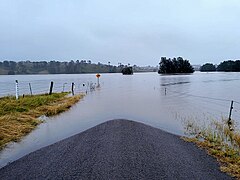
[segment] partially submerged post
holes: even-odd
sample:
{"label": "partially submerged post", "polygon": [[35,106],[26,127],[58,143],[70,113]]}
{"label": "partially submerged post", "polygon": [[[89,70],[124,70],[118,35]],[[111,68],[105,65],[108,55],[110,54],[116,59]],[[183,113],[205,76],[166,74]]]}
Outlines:
{"label": "partially submerged post", "polygon": [[18,100],[19,96],[19,91],[18,80],[14,81],[16,82],[16,100]]}
{"label": "partially submerged post", "polygon": [[97,75],[96,73],[97,81],[97,87],[99,87],[100,86],[99,79],[101,76],[99,73]]}
{"label": "partially submerged post", "polygon": [[51,81],[49,94],[50,96],[52,94],[53,86],[53,81]]}
{"label": "partially submerged post", "polygon": [[63,86],[63,91],[61,92],[64,92],[65,86],[67,83],[64,83]]}
{"label": "partially submerged post", "polygon": [[72,95],[74,96],[74,83],[72,81],[72,89],[71,87],[72,91]]}
{"label": "partially submerged post", "polygon": [[32,91],[31,84],[29,82],[30,94],[32,97]]}
{"label": "partially submerged post", "polygon": [[230,130],[232,131],[233,130],[231,117],[233,108],[233,102],[235,101],[231,101],[230,109],[229,116],[227,123],[229,127]]}

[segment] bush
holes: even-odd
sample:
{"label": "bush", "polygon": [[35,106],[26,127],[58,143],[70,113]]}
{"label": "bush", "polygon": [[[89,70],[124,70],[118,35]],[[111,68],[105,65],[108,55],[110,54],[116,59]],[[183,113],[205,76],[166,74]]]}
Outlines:
{"label": "bush", "polygon": [[203,72],[211,72],[216,71],[216,69],[215,65],[214,65],[210,63],[208,63],[204,64],[202,67],[201,65],[200,71]]}

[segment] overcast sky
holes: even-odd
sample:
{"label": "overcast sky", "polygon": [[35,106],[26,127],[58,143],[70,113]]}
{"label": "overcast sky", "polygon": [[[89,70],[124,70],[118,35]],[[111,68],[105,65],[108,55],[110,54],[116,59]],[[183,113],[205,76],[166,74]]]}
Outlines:
{"label": "overcast sky", "polygon": [[161,56],[171,57],[180,56],[190,60],[191,64],[201,64],[207,62],[218,63],[224,60],[233,59],[240,59],[240,0],[117,0],[8,0],[0,0],[0,61],[5,60],[29,60],[33,61],[42,60],[72,60],[90,59],[94,62],[99,62],[106,63],[109,61],[113,64],[120,62],[124,64],[151,65],[157,65]]}

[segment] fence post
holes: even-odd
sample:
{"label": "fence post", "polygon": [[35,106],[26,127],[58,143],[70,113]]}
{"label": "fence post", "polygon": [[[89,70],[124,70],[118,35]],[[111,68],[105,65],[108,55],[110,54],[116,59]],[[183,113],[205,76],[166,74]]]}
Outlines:
{"label": "fence post", "polygon": [[32,97],[32,92],[31,83],[29,83],[30,93]]}
{"label": "fence post", "polygon": [[16,100],[18,100],[19,96],[19,91],[18,80],[14,81],[16,82]]}
{"label": "fence post", "polygon": [[74,83],[72,83],[72,89],[71,87],[72,91],[72,95],[74,96]]}
{"label": "fence post", "polygon": [[52,94],[53,86],[53,81],[51,81],[49,94],[50,96]]}
{"label": "fence post", "polygon": [[64,92],[65,86],[67,83],[63,83],[63,91],[61,92]]}
{"label": "fence post", "polygon": [[230,130],[233,130],[232,125],[231,117],[233,108],[233,102],[235,101],[231,101],[230,109],[229,116],[227,123],[229,127]]}

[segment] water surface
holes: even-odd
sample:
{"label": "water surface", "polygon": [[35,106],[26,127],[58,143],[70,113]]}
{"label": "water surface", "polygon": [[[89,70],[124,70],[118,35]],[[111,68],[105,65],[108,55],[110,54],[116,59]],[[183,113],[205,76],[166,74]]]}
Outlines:
{"label": "water surface", "polygon": [[54,91],[62,91],[64,86],[65,90],[70,90],[72,81],[75,83],[75,91],[79,93],[88,91],[87,95],[69,111],[55,117],[49,118],[32,132],[18,143],[13,143],[0,153],[0,166],[5,166],[8,162],[13,161],[33,151],[78,133],[108,120],[121,118],[142,122],[178,135],[183,135],[183,131],[182,121],[189,119],[193,119],[201,121],[207,121],[210,119],[220,119],[228,116],[231,100],[235,101],[232,117],[238,121],[240,120],[240,98],[239,94],[240,84],[240,73],[199,73],[197,72],[192,75],[172,75],[162,76],[155,73],[137,73],[131,76],[124,76],[121,74],[102,74],[100,81],[101,86],[90,92],[87,84],[96,82],[95,74],[71,75],[30,75],[8,76],[0,76],[0,96],[8,94],[15,95],[15,79],[19,81],[20,94],[29,94],[29,84],[30,82],[34,93],[47,93],[50,85],[50,81],[54,81]]}

